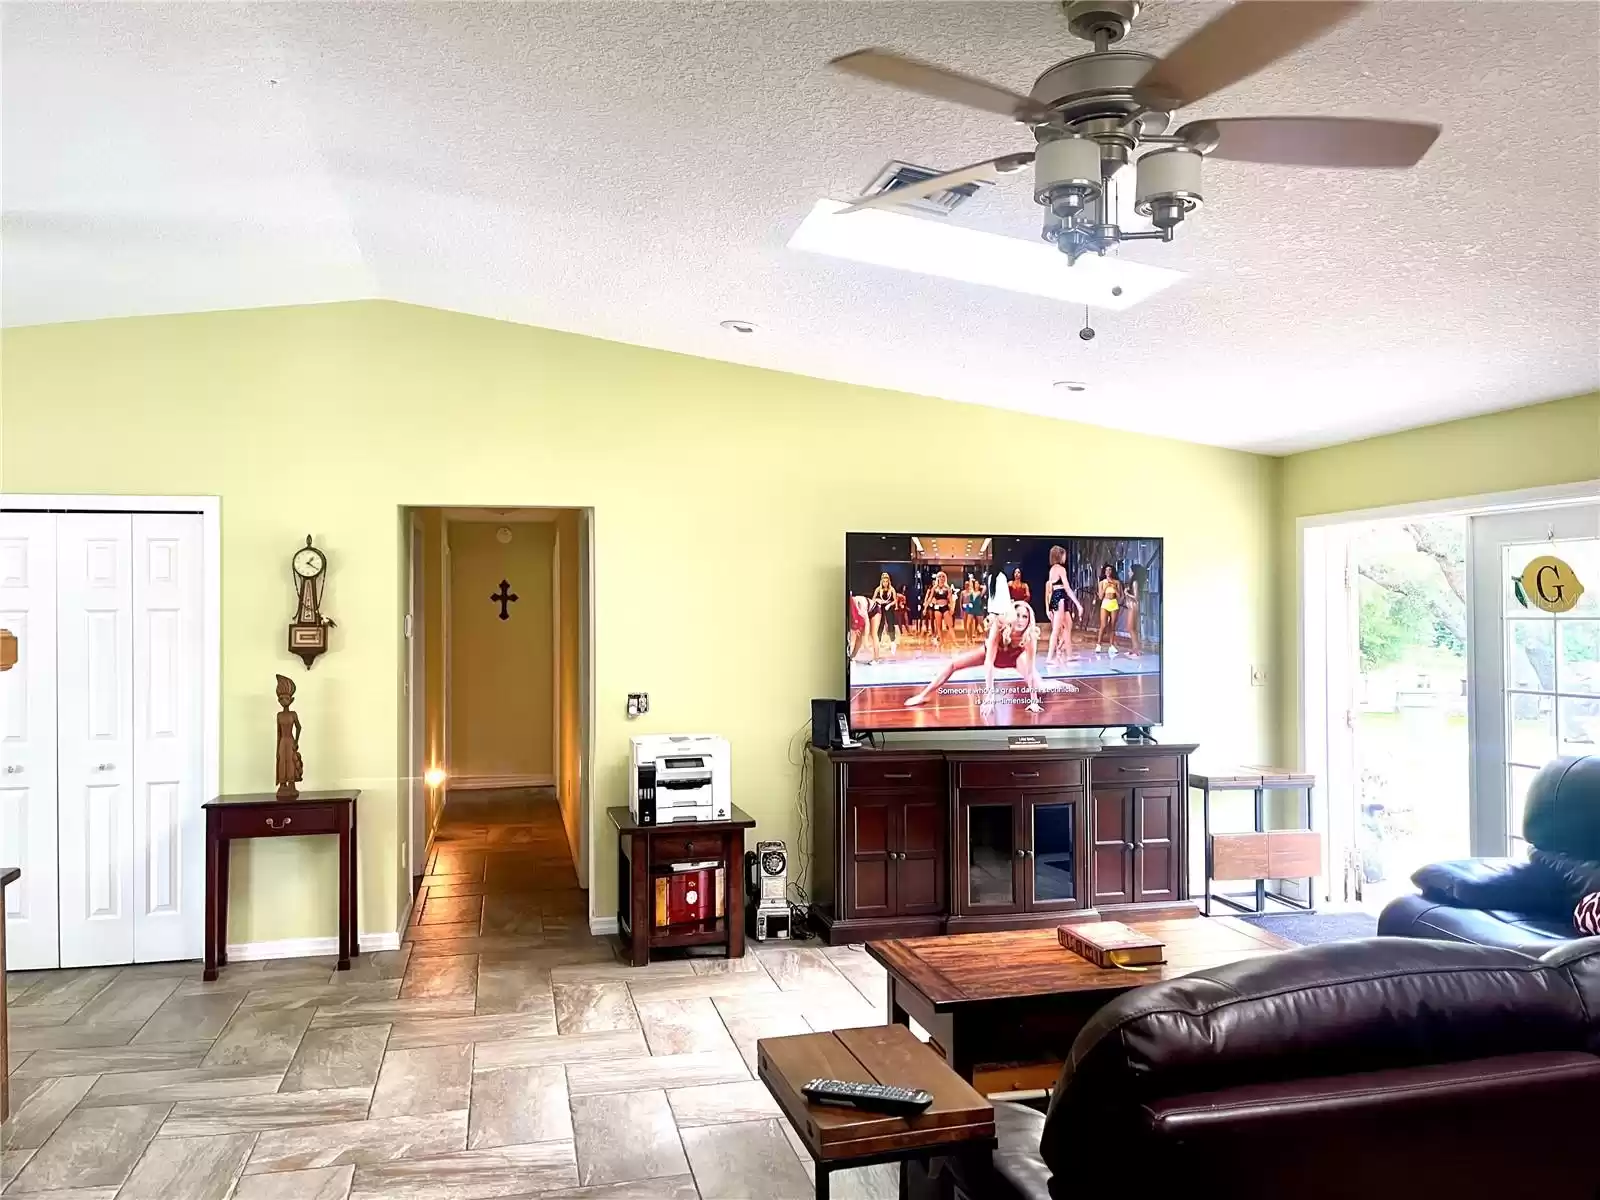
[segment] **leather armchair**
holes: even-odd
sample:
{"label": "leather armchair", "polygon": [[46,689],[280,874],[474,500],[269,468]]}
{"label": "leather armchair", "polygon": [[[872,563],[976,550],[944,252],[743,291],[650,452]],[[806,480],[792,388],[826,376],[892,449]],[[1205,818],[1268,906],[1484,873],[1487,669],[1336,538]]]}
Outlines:
{"label": "leather armchair", "polygon": [[1227,1195],[1232,1200],[1400,1199],[1458,1195],[1592,1197],[1600,1193],[1600,1159],[1587,1139],[1600,1099],[1600,937],[1570,942],[1539,959],[1503,949],[1424,940],[1379,938],[1321,945],[1246,961],[1126,992],[1097,1012],[1077,1037],[1046,1114],[1018,1105],[998,1105],[993,1177],[955,1181],[957,1193],[978,1200],[1076,1200],[1109,1195]]}

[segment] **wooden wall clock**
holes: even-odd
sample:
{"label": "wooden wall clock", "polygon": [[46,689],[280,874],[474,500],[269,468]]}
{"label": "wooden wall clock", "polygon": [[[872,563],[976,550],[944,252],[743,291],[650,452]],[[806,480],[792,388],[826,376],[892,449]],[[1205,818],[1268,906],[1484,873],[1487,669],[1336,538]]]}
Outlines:
{"label": "wooden wall clock", "polygon": [[297,550],[290,561],[297,592],[296,615],[288,630],[288,650],[301,658],[308,670],[317,657],[328,649],[328,630],[336,625],[333,620],[322,616],[320,608],[327,567],[326,555],[313,545],[312,537],[308,534],[304,547]]}

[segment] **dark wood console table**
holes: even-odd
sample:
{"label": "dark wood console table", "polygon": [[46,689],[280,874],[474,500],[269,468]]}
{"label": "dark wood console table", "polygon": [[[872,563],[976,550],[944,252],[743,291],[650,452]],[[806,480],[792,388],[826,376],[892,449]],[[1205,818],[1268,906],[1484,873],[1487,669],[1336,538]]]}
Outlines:
{"label": "dark wood console table", "polygon": [[19,878],[22,872],[17,867],[0,867],[0,1123],[9,1118],[8,1055],[8,1022],[6,1008],[5,951],[4,888]]}
{"label": "dark wood console table", "polygon": [[811,921],[829,943],[1051,926],[1069,918],[1152,919],[1198,914],[1188,899],[1186,781],[1191,744],[1154,745],[1085,741],[1020,751],[994,742],[927,744],[885,749],[814,750]]}
{"label": "dark wood console table", "polygon": [[[755,827],[756,821],[734,805],[728,820],[645,825],[634,822],[628,806],[608,808],[607,816],[618,833],[618,931],[629,952],[631,966],[647,965],[653,948],[725,944],[727,957],[738,958],[744,954],[744,831]],[[724,871],[724,918],[655,928],[652,913],[654,869],[695,862],[713,863]]]}
{"label": "dark wood console table", "polygon": [[349,970],[351,957],[359,955],[357,928],[357,802],[359,790],[306,791],[291,799],[278,799],[274,793],[221,795],[203,806],[206,812],[206,894],[203,980],[216,980],[219,967],[227,964],[227,929],[230,841],[247,838],[337,835],[339,842],[339,953],[337,970]]}

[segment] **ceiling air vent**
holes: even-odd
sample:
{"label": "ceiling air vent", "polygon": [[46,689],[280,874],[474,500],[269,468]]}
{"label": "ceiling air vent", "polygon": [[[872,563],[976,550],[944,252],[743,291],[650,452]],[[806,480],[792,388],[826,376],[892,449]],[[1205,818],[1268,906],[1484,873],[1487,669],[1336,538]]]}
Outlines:
{"label": "ceiling air vent", "polygon": [[[905,201],[902,208],[947,216],[976,193],[981,184],[972,182]],[[891,161],[879,174],[862,195],[873,196],[912,183],[922,182],[943,172],[897,161]]]}

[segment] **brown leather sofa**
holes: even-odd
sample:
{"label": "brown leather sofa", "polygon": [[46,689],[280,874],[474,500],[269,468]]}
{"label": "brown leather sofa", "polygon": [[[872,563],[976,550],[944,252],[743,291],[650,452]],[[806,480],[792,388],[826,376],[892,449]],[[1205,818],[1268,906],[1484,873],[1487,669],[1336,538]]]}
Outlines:
{"label": "brown leather sofa", "polygon": [[1600,1095],[1600,937],[1570,942],[1539,959],[1501,948],[1424,940],[1376,938],[1317,946],[1229,965],[1127,992],[1097,1013],[1077,1038],[1047,1114],[1016,1104],[998,1104],[994,1175],[981,1179],[947,1176],[942,1192],[979,1200],[1078,1200],[1107,1196],[1225,1196],[1232,1200],[1331,1200],[1481,1196],[1600,1197],[1600,1151],[1590,1139]]}

